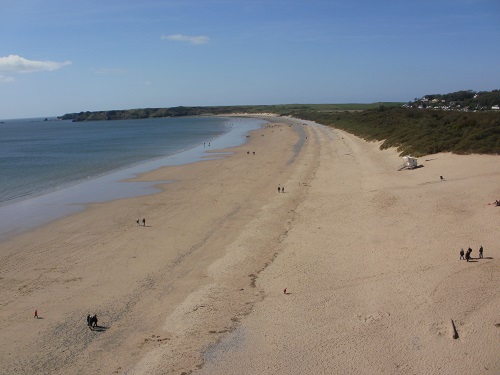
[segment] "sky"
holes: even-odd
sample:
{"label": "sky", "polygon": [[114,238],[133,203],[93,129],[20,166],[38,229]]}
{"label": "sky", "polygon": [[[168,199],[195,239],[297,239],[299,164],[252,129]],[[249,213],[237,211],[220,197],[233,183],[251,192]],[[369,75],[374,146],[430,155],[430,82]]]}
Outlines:
{"label": "sky", "polygon": [[156,107],[231,105],[339,103],[370,103],[382,101],[409,101],[427,94],[443,94],[460,90],[488,91],[500,88],[500,0],[175,0],[0,0],[0,119],[56,116],[74,112]]}

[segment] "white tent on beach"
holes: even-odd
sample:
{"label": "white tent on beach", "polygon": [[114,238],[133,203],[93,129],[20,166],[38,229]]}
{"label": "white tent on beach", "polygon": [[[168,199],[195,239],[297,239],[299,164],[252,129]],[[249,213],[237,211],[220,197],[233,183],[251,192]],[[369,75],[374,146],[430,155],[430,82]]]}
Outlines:
{"label": "white tent on beach", "polygon": [[407,155],[409,156],[403,156],[404,162],[398,169],[398,170],[407,169],[412,169],[417,168],[418,163],[417,162],[417,158]]}

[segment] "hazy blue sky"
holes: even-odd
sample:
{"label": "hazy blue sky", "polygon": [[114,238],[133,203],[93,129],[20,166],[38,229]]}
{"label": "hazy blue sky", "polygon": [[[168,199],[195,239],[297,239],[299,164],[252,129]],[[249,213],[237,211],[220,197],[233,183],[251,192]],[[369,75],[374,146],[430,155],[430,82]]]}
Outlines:
{"label": "hazy blue sky", "polygon": [[478,91],[500,89],[500,0],[224,0],[0,0],[0,119],[60,115],[70,112],[147,107],[195,106],[249,104],[334,103],[390,101],[407,101],[426,94],[451,92],[466,89]]}

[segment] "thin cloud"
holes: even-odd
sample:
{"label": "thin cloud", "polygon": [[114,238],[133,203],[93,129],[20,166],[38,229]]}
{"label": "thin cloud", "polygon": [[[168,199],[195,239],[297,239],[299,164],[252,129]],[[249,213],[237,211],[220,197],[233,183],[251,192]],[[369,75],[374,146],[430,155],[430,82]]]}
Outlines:
{"label": "thin cloud", "polygon": [[196,45],[209,43],[210,38],[207,36],[191,36],[179,34],[172,34],[174,35],[170,35],[162,36],[161,39],[174,41],[185,42]]}
{"label": "thin cloud", "polygon": [[0,75],[0,83],[4,83],[13,82],[16,80],[12,77]]}
{"label": "thin cloud", "polygon": [[52,71],[57,70],[63,67],[71,64],[71,61],[58,62],[52,61],[41,61],[29,60],[17,55],[10,55],[6,57],[0,57],[0,72],[28,73],[42,71]]}

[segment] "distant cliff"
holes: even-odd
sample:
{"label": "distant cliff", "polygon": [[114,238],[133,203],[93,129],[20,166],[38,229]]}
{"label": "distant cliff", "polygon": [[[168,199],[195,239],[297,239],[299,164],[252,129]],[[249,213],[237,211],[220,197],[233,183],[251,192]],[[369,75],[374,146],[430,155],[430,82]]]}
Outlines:
{"label": "distant cliff", "polygon": [[122,120],[127,119],[159,118],[172,117],[210,115],[225,114],[241,112],[254,113],[256,107],[248,106],[192,107],[188,107],[178,106],[180,107],[162,108],[147,108],[124,110],[116,110],[104,111],[72,113],[58,117],[63,120],[82,121]]}
{"label": "distant cliff", "polygon": [[89,112],[71,113],[59,117],[58,119],[78,121],[94,121],[113,120],[134,119],[189,116],[214,115],[241,113],[255,114],[258,113],[271,113],[283,116],[293,116],[300,111],[334,112],[348,110],[364,110],[377,107],[382,104],[386,106],[399,106],[404,103],[373,103],[369,104],[297,104],[275,105],[255,105],[233,106],[182,107],[184,106],[165,108],[151,108]]}

